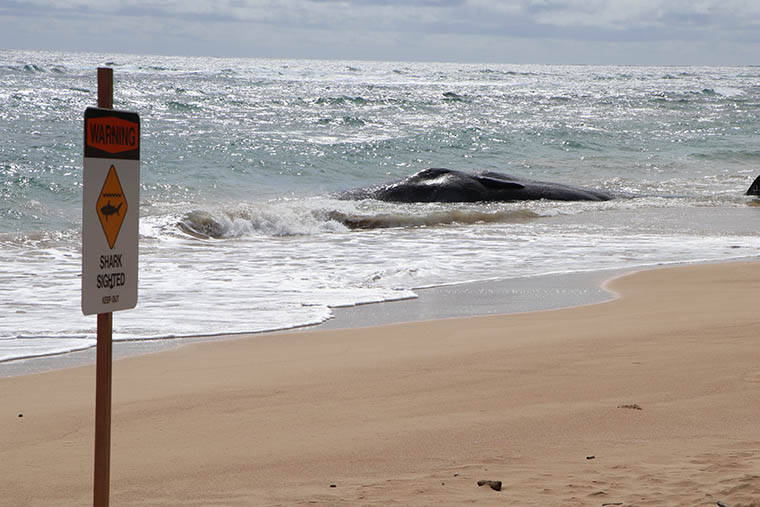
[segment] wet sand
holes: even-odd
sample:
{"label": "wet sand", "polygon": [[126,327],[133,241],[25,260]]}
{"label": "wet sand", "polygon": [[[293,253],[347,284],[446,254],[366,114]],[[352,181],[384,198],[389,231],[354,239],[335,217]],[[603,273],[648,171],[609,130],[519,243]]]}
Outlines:
{"label": "wet sand", "polygon": [[[760,502],[760,316],[760,262],[744,262],[647,270],[617,279],[607,285],[621,297],[608,302],[567,309],[498,316],[470,317],[350,329],[283,333],[203,343],[117,361],[114,366],[111,504],[116,505],[389,505],[465,504],[564,505],[749,505]],[[95,367],[88,366],[0,380],[2,505],[91,505]],[[503,481],[501,492],[476,484],[483,479]]]}

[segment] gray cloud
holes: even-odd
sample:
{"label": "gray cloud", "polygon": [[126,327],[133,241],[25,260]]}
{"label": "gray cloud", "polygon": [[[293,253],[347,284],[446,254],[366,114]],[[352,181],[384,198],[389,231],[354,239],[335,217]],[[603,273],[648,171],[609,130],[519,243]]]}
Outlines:
{"label": "gray cloud", "polygon": [[[518,62],[627,63],[756,63],[760,40],[760,3],[746,0],[378,0],[232,0],[214,3],[206,0],[132,1],[62,0],[8,0],[0,4],[0,46],[39,49],[91,50],[95,35],[109,29],[114,46],[155,53],[285,57],[465,60]],[[139,32],[141,40],[130,37],[130,31]],[[106,40],[103,50],[112,50]],[[41,28],[49,24],[56,30]]]}

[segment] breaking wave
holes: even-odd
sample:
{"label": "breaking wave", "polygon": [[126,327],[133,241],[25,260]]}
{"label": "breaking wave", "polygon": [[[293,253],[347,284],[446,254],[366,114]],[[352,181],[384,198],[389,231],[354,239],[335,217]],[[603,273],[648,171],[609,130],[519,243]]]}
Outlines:
{"label": "breaking wave", "polygon": [[35,63],[22,63],[24,62],[13,65],[6,65],[0,66],[0,68],[8,71],[25,73],[30,74],[52,73],[55,74],[64,74],[68,71],[64,66],[55,64],[50,65]]}
{"label": "breaking wave", "polygon": [[385,213],[372,215],[350,214],[335,211],[329,212],[329,217],[351,229],[375,229],[405,227],[427,227],[457,224],[458,225],[471,225],[481,223],[520,223],[529,221],[542,216],[530,210],[518,210],[489,212],[483,211],[454,209],[446,211],[439,211],[418,215],[403,213]]}
{"label": "breaking wave", "polygon": [[478,210],[457,208],[445,210],[411,210],[406,208],[395,211],[369,212],[314,209],[296,209],[285,206],[264,206],[253,209],[216,212],[197,210],[187,213],[176,223],[176,227],[183,233],[199,239],[223,239],[257,235],[274,236],[288,236],[393,228],[410,228],[501,223],[524,223],[543,216],[533,211],[524,209],[514,210]]}
{"label": "breaking wave", "polygon": [[306,206],[299,206],[287,201],[273,204],[242,205],[236,208],[219,211],[195,210],[187,213],[176,223],[176,227],[183,233],[199,239],[223,239],[256,236],[278,237],[312,235],[322,233],[348,231],[345,226],[329,218],[328,212]]}

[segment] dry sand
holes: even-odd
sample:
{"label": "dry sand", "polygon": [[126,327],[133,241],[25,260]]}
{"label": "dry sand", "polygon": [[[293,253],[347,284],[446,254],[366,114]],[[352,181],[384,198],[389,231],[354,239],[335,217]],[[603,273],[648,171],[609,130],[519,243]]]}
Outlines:
{"label": "dry sand", "polygon": [[[569,309],[513,315],[456,319],[348,330],[271,334],[223,342],[199,343],[151,355],[117,361],[114,366],[111,505],[434,505],[718,505],[760,505],[760,262],[655,269],[626,276],[608,285],[622,297],[611,302]],[[91,505],[95,368],[91,366],[0,380],[0,505]],[[502,480],[502,491],[476,486],[480,479]]]}

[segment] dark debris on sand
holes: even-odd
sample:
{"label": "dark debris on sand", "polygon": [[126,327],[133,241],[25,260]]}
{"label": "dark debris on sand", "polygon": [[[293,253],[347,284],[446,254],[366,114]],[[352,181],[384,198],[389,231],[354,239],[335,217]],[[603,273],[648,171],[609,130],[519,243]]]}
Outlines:
{"label": "dark debris on sand", "polygon": [[502,485],[502,481],[484,480],[479,480],[476,484],[480,487],[484,486],[488,486],[492,489],[496,491],[501,491]]}

